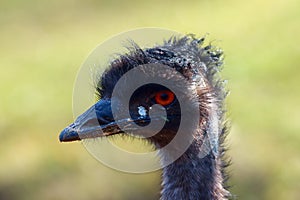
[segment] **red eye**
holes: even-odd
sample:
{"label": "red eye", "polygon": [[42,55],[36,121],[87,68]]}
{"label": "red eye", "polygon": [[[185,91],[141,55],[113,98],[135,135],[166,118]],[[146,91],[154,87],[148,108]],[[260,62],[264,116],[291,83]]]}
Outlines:
{"label": "red eye", "polygon": [[170,104],[174,101],[175,97],[174,93],[168,90],[162,90],[164,91],[160,91],[155,94],[155,99],[156,103],[157,103],[163,106],[166,106]]}

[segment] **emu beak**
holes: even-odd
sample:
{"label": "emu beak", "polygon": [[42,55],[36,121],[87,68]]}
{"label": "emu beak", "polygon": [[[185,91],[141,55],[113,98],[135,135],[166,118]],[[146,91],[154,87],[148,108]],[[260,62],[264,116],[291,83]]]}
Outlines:
{"label": "emu beak", "polygon": [[59,140],[62,142],[67,142],[80,140],[89,138],[93,138],[116,134],[119,130],[117,125],[115,125],[111,109],[111,101],[105,99],[99,101],[94,105],[77,118],[74,123],[71,124],[62,131],[59,136]]}

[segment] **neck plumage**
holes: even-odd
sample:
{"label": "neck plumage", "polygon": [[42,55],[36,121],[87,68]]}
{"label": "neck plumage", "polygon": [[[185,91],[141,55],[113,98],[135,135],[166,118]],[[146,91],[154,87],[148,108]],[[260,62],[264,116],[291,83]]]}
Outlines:
{"label": "neck plumage", "polygon": [[219,156],[215,157],[212,152],[204,157],[199,157],[201,152],[201,148],[199,145],[199,141],[195,140],[184,154],[174,162],[163,169],[163,176],[161,196],[161,200],[220,200],[226,200],[229,195],[229,193],[223,186],[224,179],[222,173],[222,162]]}

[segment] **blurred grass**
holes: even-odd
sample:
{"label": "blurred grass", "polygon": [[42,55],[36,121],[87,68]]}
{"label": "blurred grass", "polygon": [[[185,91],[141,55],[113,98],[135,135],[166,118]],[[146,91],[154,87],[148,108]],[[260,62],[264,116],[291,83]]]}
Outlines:
{"label": "blurred grass", "polygon": [[300,2],[296,0],[239,1],[231,0],[225,2],[217,0],[209,1],[103,1],[89,0],[37,1],[1,0],[0,5],[0,92],[0,199],[125,199],[157,199],[159,191],[159,172],[142,175],[123,174],[102,166],[87,153],[80,143],[62,144],[58,143],[58,134],[62,128],[72,121],[72,112],[71,103],[73,82],[79,67],[91,50],[98,44],[112,35],[130,29],[147,26],[163,27],[186,33],[195,33],[200,36],[210,32],[209,38],[224,49],[226,56],[226,62],[223,74],[229,81],[230,95],[228,99],[228,108],[232,121],[232,130],[228,139],[233,164],[230,168],[231,174],[232,192],[242,200],[259,199],[300,199],[300,146],[300,116],[299,69]]}

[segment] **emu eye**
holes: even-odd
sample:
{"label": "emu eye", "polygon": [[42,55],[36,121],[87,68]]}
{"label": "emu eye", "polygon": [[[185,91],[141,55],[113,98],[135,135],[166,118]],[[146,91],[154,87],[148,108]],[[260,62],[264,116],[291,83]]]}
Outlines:
{"label": "emu eye", "polygon": [[157,103],[163,106],[166,106],[170,104],[174,101],[175,97],[174,93],[168,90],[164,90],[157,92],[155,95],[155,99],[156,103]]}

